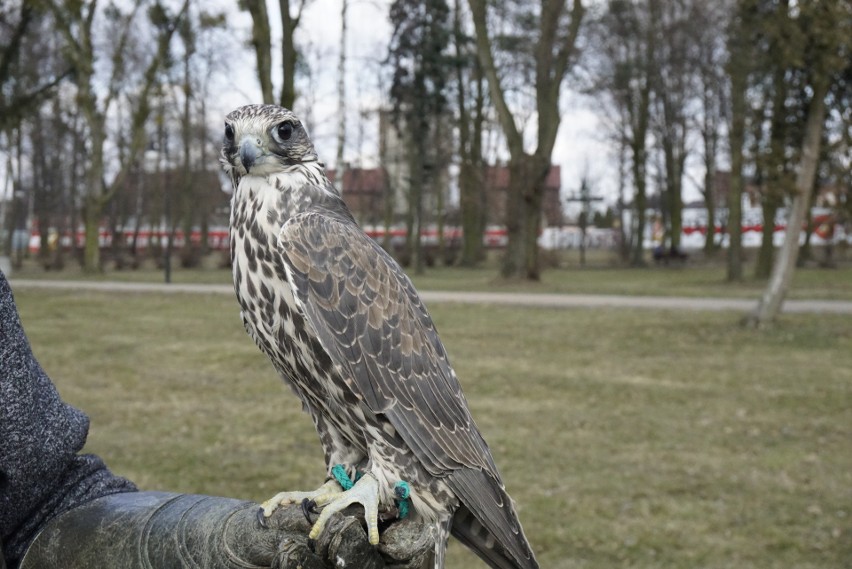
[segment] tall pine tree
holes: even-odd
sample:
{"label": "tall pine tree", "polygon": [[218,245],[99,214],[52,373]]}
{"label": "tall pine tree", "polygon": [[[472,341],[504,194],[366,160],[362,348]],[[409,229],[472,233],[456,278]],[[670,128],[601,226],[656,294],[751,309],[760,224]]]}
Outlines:
{"label": "tall pine tree", "polygon": [[423,272],[424,258],[420,236],[423,223],[424,192],[434,189],[439,180],[439,173],[446,166],[441,163],[441,141],[450,137],[451,132],[441,132],[442,118],[447,103],[446,86],[453,69],[453,59],[447,54],[451,36],[449,8],[445,0],[397,0],[391,5],[390,14],[393,31],[389,49],[389,59],[394,69],[390,95],[394,105],[394,123],[405,144],[409,175],[407,225],[408,232],[407,251],[416,272]]}

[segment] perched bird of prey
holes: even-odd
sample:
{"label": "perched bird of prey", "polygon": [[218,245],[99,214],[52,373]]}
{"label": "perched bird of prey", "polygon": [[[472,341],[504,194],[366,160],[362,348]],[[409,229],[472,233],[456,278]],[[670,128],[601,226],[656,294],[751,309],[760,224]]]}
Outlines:
{"label": "perched bird of prey", "polygon": [[443,568],[446,543],[450,532],[494,568],[534,568],[538,566],[488,447],[475,424],[457,378],[427,310],[409,279],[394,259],[361,230],[330,181],[302,124],[290,110],[270,105],[248,105],[226,115],[221,163],[233,182],[230,239],[234,283],[245,328],[302,402],[319,433],[330,475],[341,464],[350,477],[362,476],[347,490],[334,477],[313,492],[282,492],[263,505],[267,517],[281,504],[310,500],[323,509],[309,536],[316,539],[331,514],[357,502],[364,506],[370,543],[378,544],[377,510],[393,507],[399,497],[400,482],[406,483],[411,513],[427,523],[435,539],[434,567]]}

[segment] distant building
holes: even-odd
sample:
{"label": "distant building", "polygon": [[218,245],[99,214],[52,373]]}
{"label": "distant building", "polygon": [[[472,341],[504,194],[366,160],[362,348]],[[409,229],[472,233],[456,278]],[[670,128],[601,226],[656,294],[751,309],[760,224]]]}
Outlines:
{"label": "distant building", "polygon": [[843,204],[848,204],[850,199],[850,188],[842,186],[836,183],[829,185],[823,185],[818,188],[814,203],[815,207],[834,208]]}
{"label": "distant building", "polygon": [[[487,166],[484,175],[487,209],[486,220],[488,225],[504,225],[506,220],[506,206],[509,183],[509,168],[505,166]],[[560,194],[561,188],[561,168],[557,165],[552,165],[545,180],[543,201],[542,208],[543,212],[544,226],[558,226],[564,224],[564,218]]]}
{"label": "distant building", "polygon": [[[847,189],[835,183],[820,183],[816,190],[816,194],[813,207],[833,207],[846,201]],[[728,208],[728,197],[731,187],[731,171],[721,170],[715,173],[714,180],[714,189],[713,193],[714,203],[717,209]],[[745,179],[743,190],[743,207],[759,207],[761,203],[761,186],[749,179]],[[683,204],[685,208],[704,208],[706,202],[702,199]],[[659,194],[649,196],[649,206],[660,209]]]}
{"label": "distant building", "polygon": [[409,180],[409,174],[408,163],[406,159],[405,146],[399,132],[392,122],[392,110],[381,110],[379,114],[379,154],[381,163],[387,172],[386,181],[389,193],[387,197],[390,201],[390,205],[394,219],[403,219],[407,211]]}
{"label": "distant building", "polygon": [[185,178],[181,168],[166,168],[162,171],[142,170],[130,172],[125,181],[125,187],[118,195],[112,210],[118,217],[118,225],[135,224],[137,215],[141,215],[144,219],[138,221],[157,225],[164,222],[166,203],[168,202],[173,223],[181,219],[184,225],[219,225],[228,223],[230,204],[230,196],[223,189],[231,190],[229,181],[223,187],[223,179],[219,171],[207,169],[193,171]]}
{"label": "distant building", "polygon": [[[359,223],[363,225],[377,225],[384,224],[386,199],[388,191],[388,171],[384,168],[348,168],[344,170],[341,190],[343,199]],[[328,170],[327,175],[330,181],[336,184],[337,174],[336,170]]]}
{"label": "distant building", "polygon": [[[381,165],[387,172],[386,182],[388,190],[387,197],[391,201],[390,206],[394,224],[404,220],[408,212],[408,201],[411,177],[407,155],[406,141],[402,135],[406,127],[403,121],[398,127],[393,120],[393,111],[386,109],[379,111],[379,152]],[[440,122],[443,126],[437,131],[433,131],[436,141],[432,146],[423,166],[424,174],[428,179],[424,180],[422,203],[425,224],[435,222],[435,215],[445,215],[449,205],[449,188],[450,184],[449,167],[452,161],[452,137],[435,135],[435,132],[452,132],[452,116],[446,115]]]}

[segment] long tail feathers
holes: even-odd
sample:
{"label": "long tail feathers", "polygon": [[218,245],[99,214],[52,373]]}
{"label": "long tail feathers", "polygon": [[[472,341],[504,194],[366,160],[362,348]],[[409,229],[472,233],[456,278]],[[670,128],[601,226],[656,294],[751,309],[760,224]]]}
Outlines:
{"label": "long tail feathers", "polygon": [[462,503],[453,519],[452,534],[495,569],[538,569],[538,564],[523,531],[515,511],[513,503],[500,482],[485,472],[468,469],[455,471],[447,477],[447,481]]}

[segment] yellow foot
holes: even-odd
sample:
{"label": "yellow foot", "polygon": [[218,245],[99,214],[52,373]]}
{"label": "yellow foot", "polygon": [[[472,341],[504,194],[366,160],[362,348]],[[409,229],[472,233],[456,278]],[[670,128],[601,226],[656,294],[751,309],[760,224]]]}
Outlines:
{"label": "yellow foot", "polygon": [[319,505],[326,504],[309,534],[309,538],[313,540],[317,539],[325,527],[331,515],[342,510],[355,503],[361,504],[364,508],[368,531],[369,542],[373,545],[379,544],[378,517],[378,483],[375,477],[370,473],[366,473],[349,490],[333,495],[324,495],[322,503],[313,498]]}
{"label": "yellow foot", "polygon": [[307,499],[313,501],[319,506],[324,505],[338,496],[342,494],[342,487],[334,480],[330,480],[316,490],[304,492],[281,492],[265,502],[261,505],[263,516],[268,519],[279,506],[290,504],[300,503]]}

